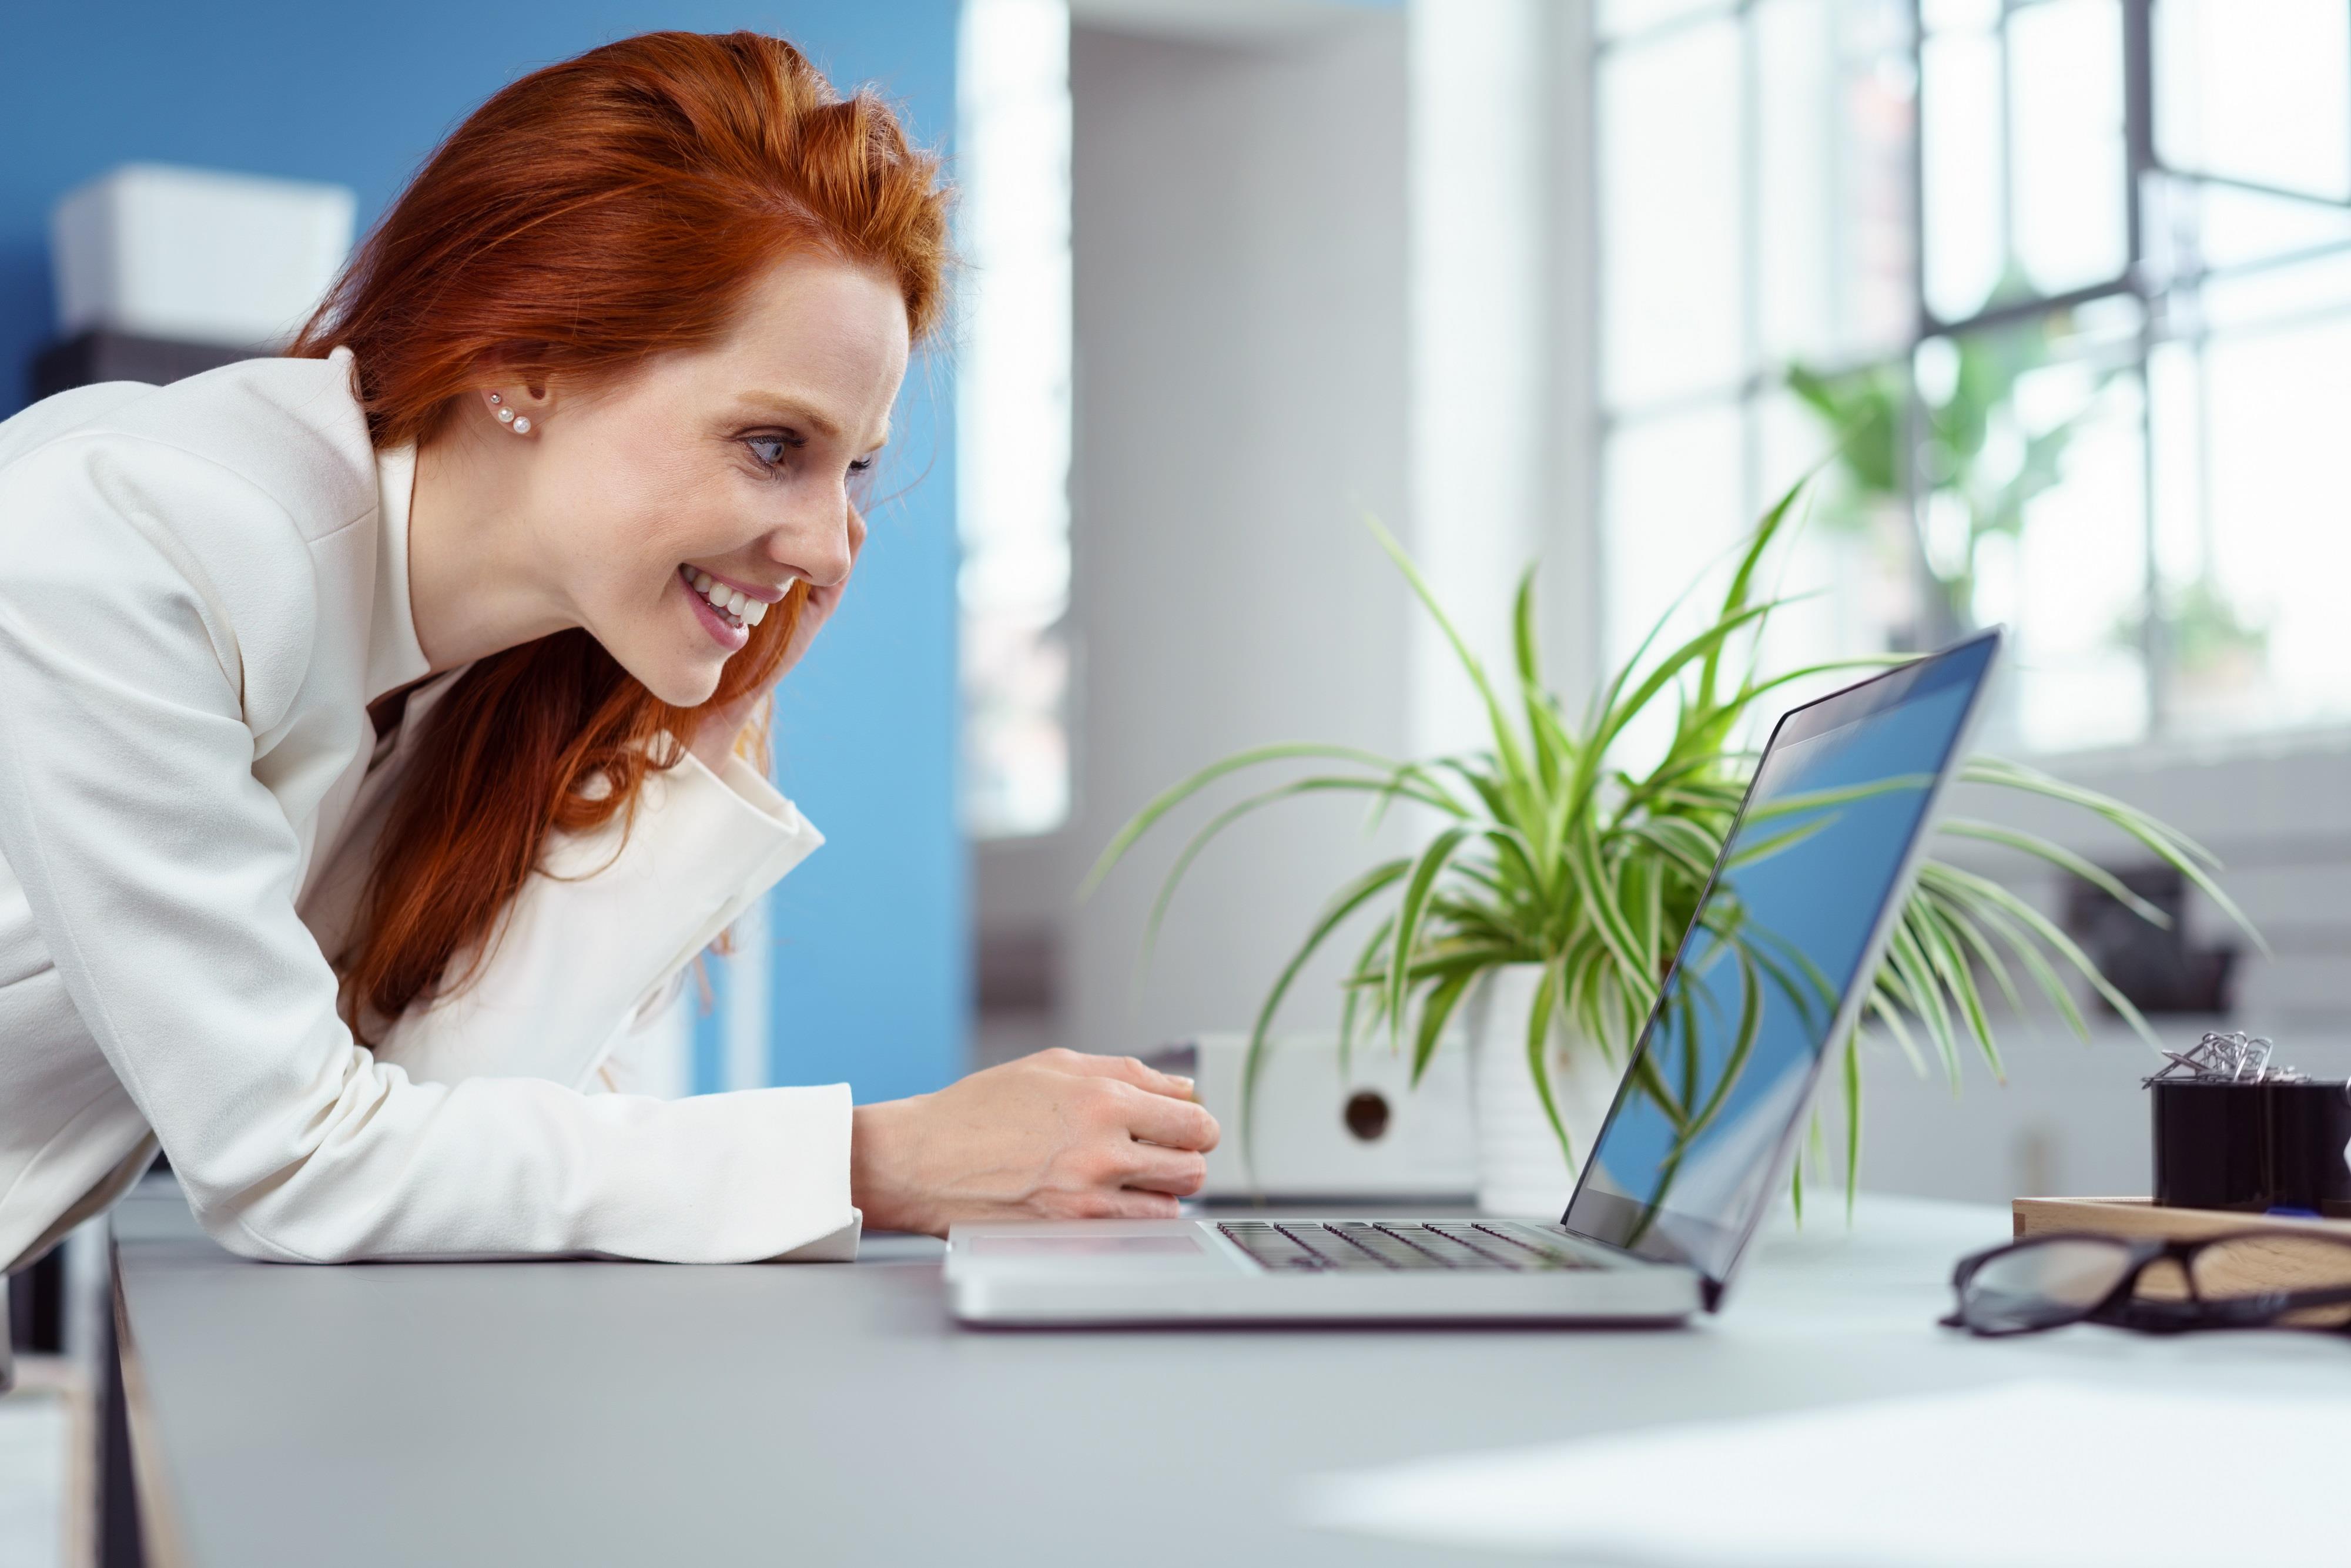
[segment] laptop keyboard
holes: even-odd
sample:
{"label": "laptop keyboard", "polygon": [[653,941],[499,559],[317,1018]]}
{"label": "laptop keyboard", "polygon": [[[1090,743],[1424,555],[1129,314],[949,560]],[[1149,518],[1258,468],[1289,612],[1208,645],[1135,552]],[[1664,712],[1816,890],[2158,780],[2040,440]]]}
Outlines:
{"label": "laptop keyboard", "polygon": [[1523,1272],[1591,1269],[1596,1265],[1541,1228],[1505,1220],[1417,1222],[1338,1221],[1327,1222],[1235,1221],[1219,1222],[1218,1230],[1270,1271],[1291,1273],[1435,1270]]}

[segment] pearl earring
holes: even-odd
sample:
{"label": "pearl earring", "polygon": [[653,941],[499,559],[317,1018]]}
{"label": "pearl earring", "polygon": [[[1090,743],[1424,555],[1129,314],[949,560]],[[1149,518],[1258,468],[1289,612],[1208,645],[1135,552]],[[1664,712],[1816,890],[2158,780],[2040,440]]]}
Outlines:
{"label": "pearl earring", "polygon": [[512,409],[503,406],[501,395],[493,392],[488,398],[489,402],[495,407],[496,419],[502,423],[511,424],[516,417]]}
{"label": "pearl earring", "polygon": [[519,435],[528,434],[531,427],[531,423],[528,416],[515,418],[511,427],[514,433]]}

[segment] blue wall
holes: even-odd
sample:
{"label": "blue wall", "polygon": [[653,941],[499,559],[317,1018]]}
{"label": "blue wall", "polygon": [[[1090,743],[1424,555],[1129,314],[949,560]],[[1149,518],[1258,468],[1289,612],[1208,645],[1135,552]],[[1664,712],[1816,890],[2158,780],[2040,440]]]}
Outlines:
{"label": "blue wall", "polygon": [[[526,70],[638,30],[754,27],[792,38],[841,85],[871,80],[907,108],[922,141],[943,147],[953,127],[956,0],[566,0],[557,5],[419,0],[396,7],[252,0],[215,6],[123,0],[8,6],[0,26],[0,413],[20,407],[30,354],[50,336],[54,319],[46,235],[49,207],[68,188],[123,161],[159,161],[339,182],[358,191],[362,228],[376,217],[442,135],[488,93]],[[774,907],[777,1082],[852,1081],[862,1101],[929,1090],[961,1071],[965,1053],[968,950],[965,852],[956,819],[956,698],[952,380],[942,359],[916,361],[884,488],[899,497],[878,512],[851,598],[779,698],[779,779],[830,841],[778,888]]]}

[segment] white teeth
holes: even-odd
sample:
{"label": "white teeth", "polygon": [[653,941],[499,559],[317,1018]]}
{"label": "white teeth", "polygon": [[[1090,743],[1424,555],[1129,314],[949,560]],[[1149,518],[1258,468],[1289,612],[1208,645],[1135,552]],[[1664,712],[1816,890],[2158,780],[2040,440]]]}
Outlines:
{"label": "white teeth", "polygon": [[698,569],[681,567],[681,573],[695,590],[721,615],[740,625],[756,626],[762,621],[768,607],[766,601],[731,587]]}

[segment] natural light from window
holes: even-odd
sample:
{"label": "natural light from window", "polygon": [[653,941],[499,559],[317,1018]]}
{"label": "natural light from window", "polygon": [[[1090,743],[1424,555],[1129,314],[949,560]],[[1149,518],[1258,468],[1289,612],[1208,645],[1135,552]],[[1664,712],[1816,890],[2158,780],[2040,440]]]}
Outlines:
{"label": "natural light from window", "polygon": [[2047,751],[2225,736],[2351,720],[2351,519],[2338,459],[2351,410],[2351,5],[2335,0],[1604,0],[1596,68],[1605,537],[1613,655],[1627,654],[1703,558],[1728,544],[1797,475],[1831,458],[1784,587],[1825,591],[1787,615],[1772,660],[1935,644],[1993,621],[2014,628],[2016,674],[1991,739]]}
{"label": "natural light from window", "polygon": [[1071,450],[1071,328],[1069,16],[1063,0],[966,0],[962,23],[958,123],[959,240],[965,261],[957,350],[957,443],[962,682],[965,702],[964,823],[975,838],[1044,833],[1062,824],[1070,806],[1070,755],[1065,720],[1071,667],[1063,628],[1070,582],[1068,479]]}

